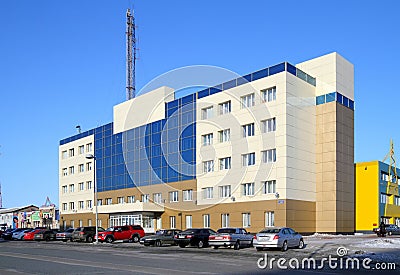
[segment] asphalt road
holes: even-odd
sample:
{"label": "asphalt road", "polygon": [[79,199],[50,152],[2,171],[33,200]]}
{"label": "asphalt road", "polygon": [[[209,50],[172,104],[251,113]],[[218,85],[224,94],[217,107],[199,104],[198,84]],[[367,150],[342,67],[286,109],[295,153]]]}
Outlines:
{"label": "asphalt road", "polygon": [[[334,253],[337,247],[338,240],[325,240],[310,240],[308,246],[304,249],[291,249],[285,252],[275,250],[271,251],[258,252],[253,248],[247,248],[236,251],[232,249],[222,248],[216,250],[209,248],[200,249],[192,247],[183,248],[175,247],[144,247],[138,244],[125,243],[103,244],[98,244],[51,242],[40,242],[14,241],[0,242],[0,274],[129,274],[251,274],[259,274],[266,273],[270,274],[286,272],[289,270],[281,270],[276,267],[276,260],[272,270],[268,268],[260,269],[256,263],[264,264],[266,262],[258,260],[267,256],[269,260],[283,258],[287,260],[294,259],[301,259],[307,257],[319,257]],[[328,274],[332,273],[336,274],[343,273],[344,270],[333,270],[325,267],[323,270],[296,270],[289,273],[313,274],[318,273]],[[316,255],[318,248],[325,253]],[[375,273],[377,274],[387,274],[388,270]],[[326,244],[331,242],[331,247]],[[354,273],[354,269],[349,272]]]}

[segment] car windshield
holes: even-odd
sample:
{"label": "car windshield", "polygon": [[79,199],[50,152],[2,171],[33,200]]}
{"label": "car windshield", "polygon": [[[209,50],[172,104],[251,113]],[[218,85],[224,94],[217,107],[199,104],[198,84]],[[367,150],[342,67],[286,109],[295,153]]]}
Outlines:
{"label": "car windshield", "polygon": [[105,230],[106,231],[110,231],[110,232],[114,231],[114,227],[110,227]]}
{"label": "car windshield", "polygon": [[220,229],[216,232],[219,233],[225,233],[232,234],[236,232],[236,229],[232,228],[222,228],[224,229]]}
{"label": "car windshield", "polygon": [[273,229],[265,229],[260,232],[261,233],[271,233],[269,234],[279,233],[280,229],[279,228],[275,228]]}
{"label": "car windshield", "polygon": [[69,229],[64,232],[71,233],[75,230],[72,228]]}

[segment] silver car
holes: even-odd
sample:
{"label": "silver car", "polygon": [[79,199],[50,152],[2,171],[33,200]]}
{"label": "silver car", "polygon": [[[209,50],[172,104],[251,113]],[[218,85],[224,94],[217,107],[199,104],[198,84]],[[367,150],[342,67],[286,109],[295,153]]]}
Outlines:
{"label": "silver car", "polygon": [[290,247],[295,247],[300,249],[304,248],[304,241],[302,235],[296,232],[292,229],[287,227],[273,227],[264,229],[255,235],[253,242],[253,246],[256,247],[257,251],[261,251],[265,248],[279,248],[283,251],[285,251]]}

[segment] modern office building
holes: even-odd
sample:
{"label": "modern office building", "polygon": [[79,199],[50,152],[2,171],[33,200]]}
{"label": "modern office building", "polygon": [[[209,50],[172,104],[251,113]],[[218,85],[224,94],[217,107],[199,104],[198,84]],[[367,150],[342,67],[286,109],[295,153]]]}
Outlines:
{"label": "modern office building", "polygon": [[372,232],[373,228],[378,227],[381,221],[387,224],[395,224],[400,226],[400,196],[397,176],[400,176],[400,169],[396,168],[396,173],[389,173],[389,165],[380,161],[372,161],[370,162],[363,162],[355,164],[355,186],[356,190],[355,211],[355,232]]}
{"label": "modern office building", "polygon": [[[141,224],[148,233],[160,228],[220,227],[239,226],[255,232],[267,226],[290,226],[301,232],[354,232],[354,102],[353,65],[335,52],[295,65],[284,62],[177,99],[174,89],[164,86],[115,106],[113,122],[62,140],[59,147],[60,161],[59,189],[61,226],[68,227],[94,224],[94,176],[96,173],[99,225],[104,227],[123,224]],[[85,158],[87,153],[94,154],[95,160]]]}

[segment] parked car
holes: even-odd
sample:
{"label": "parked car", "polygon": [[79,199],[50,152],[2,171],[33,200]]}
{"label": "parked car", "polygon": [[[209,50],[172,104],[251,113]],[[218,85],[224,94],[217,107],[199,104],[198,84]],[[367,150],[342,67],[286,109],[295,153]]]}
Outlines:
{"label": "parked car", "polygon": [[111,243],[118,240],[127,240],[137,243],[140,239],[141,238],[145,236],[145,234],[144,229],[139,225],[126,225],[124,226],[117,226],[111,227],[104,231],[99,233],[98,235],[98,239],[100,242],[104,242]]}
{"label": "parked car", "polygon": [[56,240],[62,240],[63,242],[67,242],[68,240],[71,241],[72,239],[72,233],[73,233],[75,229],[74,228],[70,228],[64,231],[65,232],[60,232],[56,234]]}
{"label": "parked car", "polygon": [[[80,227],[76,228],[72,234],[72,241],[77,241],[81,242],[82,241],[89,242],[93,242],[96,232],[96,227],[94,226],[87,226],[85,227]],[[98,227],[98,232],[102,232],[105,231],[104,228],[100,227]]]}
{"label": "parked car", "polygon": [[43,229],[35,234],[34,235],[34,240],[37,241],[45,241],[56,240],[56,235],[58,232],[58,230],[56,229]]}
{"label": "parked car", "polygon": [[32,231],[34,229],[24,229],[26,230],[17,231],[12,234],[12,239],[15,240],[23,240],[25,233]]}
{"label": "parked car", "polygon": [[[400,227],[396,226],[398,225],[390,224],[385,224],[385,228],[386,234],[391,235],[400,235]],[[380,233],[380,227],[373,229],[374,233],[376,233],[379,237]]]}
{"label": "parked car", "polygon": [[285,251],[290,247],[296,247],[301,249],[304,248],[304,241],[302,235],[296,232],[292,228],[284,227],[273,227],[264,229],[255,235],[253,241],[253,246],[256,247],[257,251],[261,251],[265,248],[279,248],[283,251]]}
{"label": "parked car", "polygon": [[9,229],[11,228],[7,229],[2,233],[2,238],[5,240],[10,240],[12,239],[12,235],[16,229]]}
{"label": "parked car", "polygon": [[209,245],[214,247],[215,250],[221,246],[228,247],[232,247],[236,250],[238,250],[242,247],[251,247],[253,244],[253,235],[248,232],[243,228],[222,228],[218,230],[216,235],[211,235],[209,238]]}
{"label": "parked car", "polygon": [[196,246],[199,248],[207,247],[208,246],[209,236],[217,233],[214,230],[206,228],[195,228],[193,229],[188,229],[179,233],[175,235],[174,239],[177,245],[182,248],[186,247],[187,245]]}
{"label": "parked car", "polygon": [[167,230],[163,230],[157,231],[155,235],[152,235],[146,236],[140,239],[140,244],[141,244],[145,246],[155,245],[155,246],[159,247],[165,244],[176,245],[176,243],[174,239],[175,235],[181,233],[182,231],[183,230],[174,229],[171,229]]}
{"label": "parked car", "polygon": [[34,240],[34,235],[39,232],[43,230],[44,229],[35,229],[29,232],[26,232],[24,235],[23,240],[27,241],[31,241]]}

